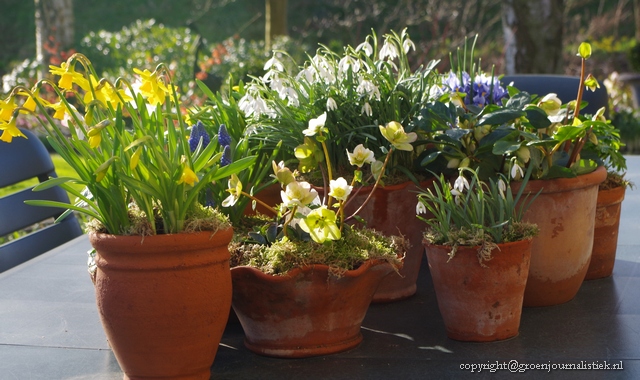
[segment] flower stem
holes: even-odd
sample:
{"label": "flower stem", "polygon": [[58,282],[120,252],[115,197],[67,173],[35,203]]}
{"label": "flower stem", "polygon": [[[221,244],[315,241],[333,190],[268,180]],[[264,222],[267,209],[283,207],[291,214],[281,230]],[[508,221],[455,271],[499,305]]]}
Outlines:
{"label": "flower stem", "polygon": [[357,215],[369,201],[377,187],[383,175],[387,165],[390,159],[393,149],[390,149],[386,157],[380,172],[380,174],[376,180],[372,189],[365,200],[355,212],[343,221],[347,221],[351,219]]}
{"label": "flower stem", "polygon": [[266,208],[270,211],[275,215],[278,215],[278,211],[276,209],[257,198],[243,191],[242,190],[241,194],[249,198],[254,201],[255,201],[261,205]]}

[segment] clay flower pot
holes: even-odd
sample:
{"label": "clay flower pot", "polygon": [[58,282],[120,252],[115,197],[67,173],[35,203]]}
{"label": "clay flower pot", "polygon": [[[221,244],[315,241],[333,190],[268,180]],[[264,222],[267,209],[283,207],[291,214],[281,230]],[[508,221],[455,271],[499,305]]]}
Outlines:
{"label": "clay flower pot", "polygon": [[[533,240],[530,271],[524,298],[524,307],[557,305],[567,302],[575,297],[584,279],[588,269],[592,250],[598,185],[606,179],[606,171],[602,166],[593,172],[573,178],[561,178],[549,180],[531,180],[526,186],[525,193],[535,194],[542,190],[524,216],[523,221],[538,224],[539,234]],[[518,191],[519,182],[513,182],[512,187],[514,192]]]}
{"label": "clay flower pot", "polygon": [[375,292],[382,278],[394,270],[391,264],[376,260],[368,260],[358,268],[338,276],[332,274],[327,265],[313,265],[291,270],[286,275],[278,276],[266,274],[255,268],[247,266],[239,266],[231,269],[233,282],[233,306],[245,333],[245,346],[250,350],[261,355],[288,358],[308,357],[336,353],[356,347],[363,339],[360,331],[360,327]]}
{"label": "clay flower pot", "polygon": [[426,253],[439,307],[449,338],[464,341],[487,342],[507,339],[518,335],[522,310],[524,292],[530,263],[532,240],[527,239],[516,242],[499,244],[499,249],[492,252],[493,258],[485,263],[486,267],[480,266],[477,256],[477,247],[460,247],[454,257],[449,261],[450,246],[429,245],[425,242]]}
{"label": "clay flower pot", "polygon": [[194,379],[209,379],[211,367],[228,318],[231,302],[231,279],[227,246],[234,232],[230,228],[213,234],[206,232],[145,236],[119,236],[95,233],[89,234],[90,242],[97,251],[96,260],[97,269],[95,286],[98,310],[109,343],[127,379],[141,378]]}
{"label": "clay flower pot", "polygon": [[616,255],[618,236],[621,208],[621,204],[624,198],[626,188],[623,186],[610,189],[598,191],[592,255],[585,280],[590,280],[603,278],[611,276],[613,271]]}
{"label": "clay flower pot", "polygon": [[[388,236],[401,234],[410,241],[411,246],[406,252],[402,269],[398,272],[394,271],[382,280],[373,298],[373,303],[392,302],[407,298],[415,294],[417,288],[416,284],[423,256],[424,249],[422,243],[422,238],[424,231],[424,223],[416,218],[416,192],[419,188],[411,181],[404,183],[377,188],[369,201],[357,215],[363,218],[367,223],[366,227],[377,230]],[[350,215],[357,210],[371,191],[371,187],[363,187],[358,194],[353,195],[346,209],[345,215]],[[420,188],[425,189],[432,185],[433,179],[420,182]],[[317,191],[322,195],[322,188]]]}

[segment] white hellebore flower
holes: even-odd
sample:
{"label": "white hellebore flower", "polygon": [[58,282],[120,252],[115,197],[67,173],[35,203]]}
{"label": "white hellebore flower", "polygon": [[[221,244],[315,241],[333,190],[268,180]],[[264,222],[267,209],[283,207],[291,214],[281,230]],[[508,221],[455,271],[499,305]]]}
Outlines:
{"label": "white hellebore flower", "polygon": [[560,111],[562,104],[562,102],[555,93],[550,93],[546,95],[538,102],[538,106],[544,110],[548,115],[553,116],[557,115]]}
{"label": "white hellebore flower", "polygon": [[366,101],[361,110],[361,114],[365,114],[370,117],[372,116],[372,109],[369,103],[367,102]]}
{"label": "white hellebore flower", "polygon": [[334,198],[341,201],[346,201],[352,190],[353,186],[350,186],[346,180],[343,177],[339,177],[338,179],[330,181],[330,190],[329,195]]}
{"label": "white hellebore flower", "polygon": [[331,97],[330,96],[327,100],[326,107],[327,111],[332,111],[337,109],[338,107],[336,101]]}
{"label": "white hellebore flower", "polygon": [[294,206],[298,206],[300,207],[305,206],[313,202],[318,195],[317,191],[311,188],[311,185],[307,182],[298,182],[294,181],[289,183],[284,191],[281,191],[281,198],[285,207],[290,208]]}
{"label": "white hellebore flower", "polygon": [[303,131],[304,136],[315,136],[315,135],[320,133],[324,127],[326,122],[327,115],[325,111],[323,114],[316,118],[310,120],[308,128]]}
{"label": "white hellebore flower", "polygon": [[422,214],[426,214],[427,210],[425,205],[419,200],[416,206],[416,214],[418,215]]}
{"label": "white hellebore flower", "polygon": [[374,152],[369,149],[365,148],[361,143],[354,148],[353,154],[347,151],[348,159],[351,165],[357,166],[359,168],[366,164],[370,164],[375,162]]}

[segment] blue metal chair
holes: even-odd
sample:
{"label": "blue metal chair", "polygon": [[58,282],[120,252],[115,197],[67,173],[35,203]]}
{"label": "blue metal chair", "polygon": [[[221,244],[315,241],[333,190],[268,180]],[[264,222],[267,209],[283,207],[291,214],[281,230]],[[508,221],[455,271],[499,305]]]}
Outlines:
{"label": "blue metal chair", "polygon": [[[563,103],[576,99],[580,80],[579,77],[559,75],[543,74],[517,74],[515,75],[506,75],[501,79],[501,83],[506,86],[513,82],[513,86],[522,91],[542,97],[549,93],[556,93]],[[594,114],[600,107],[605,107],[605,116],[608,116],[608,94],[604,85],[600,84],[600,87],[595,92],[585,91],[583,95],[583,100],[589,103],[582,111],[582,114]]]}
{"label": "blue metal chair", "polygon": [[[49,154],[43,143],[31,132],[27,130],[21,130],[28,138],[14,138],[10,144],[0,142],[0,189],[35,177],[41,182],[56,176],[54,166]],[[74,215],[70,215],[62,221],[36,230],[28,234],[0,245],[0,273],[31,259],[82,234],[81,228],[78,221]],[[39,199],[66,202],[70,202],[67,193],[58,186],[44,191],[34,192],[28,188],[0,198],[0,237],[25,229],[52,218],[58,218],[65,210],[58,208],[24,205],[25,200]]]}

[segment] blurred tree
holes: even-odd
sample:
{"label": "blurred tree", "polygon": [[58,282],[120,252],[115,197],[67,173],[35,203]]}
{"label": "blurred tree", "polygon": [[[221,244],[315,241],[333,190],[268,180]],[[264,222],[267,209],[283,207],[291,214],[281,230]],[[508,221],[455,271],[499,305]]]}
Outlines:
{"label": "blurred tree", "polygon": [[36,59],[42,68],[41,75],[47,72],[49,63],[59,64],[56,59],[65,59],[64,54],[73,48],[74,44],[74,31],[73,0],[34,0],[35,4],[36,48]]}
{"label": "blurred tree", "polygon": [[563,73],[562,51],[563,47],[564,0],[504,0],[502,17],[505,42],[505,70],[506,74],[523,73]]}
{"label": "blurred tree", "polygon": [[265,41],[265,46],[268,51],[271,47],[271,43],[274,37],[279,36],[284,36],[288,35],[287,30],[287,0],[266,0]]}

